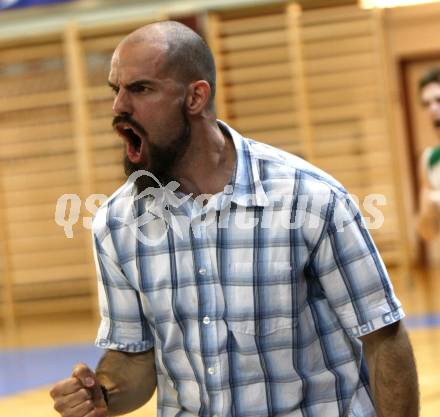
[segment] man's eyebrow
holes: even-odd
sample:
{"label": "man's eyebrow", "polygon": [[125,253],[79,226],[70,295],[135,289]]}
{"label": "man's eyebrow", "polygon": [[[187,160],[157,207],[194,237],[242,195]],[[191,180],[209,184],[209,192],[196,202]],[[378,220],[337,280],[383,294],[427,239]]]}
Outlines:
{"label": "man's eyebrow", "polygon": [[150,86],[154,84],[151,80],[143,79],[139,80],[137,80],[131,83],[127,84],[126,88],[129,89],[135,87],[146,85]]}
{"label": "man's eyebrow", "polygon": [[[130,90],[131,89],[141,86],[153,86],[154,84],[154,82],[150,80],[146,79],[140,79],[142,80],[137,80],[133,82],[128,84],[125,88]],[[111,89],[117,92],[119,90],[119,86],[118,86],[114,84],[110,81],[107,81],[107,82]]]}

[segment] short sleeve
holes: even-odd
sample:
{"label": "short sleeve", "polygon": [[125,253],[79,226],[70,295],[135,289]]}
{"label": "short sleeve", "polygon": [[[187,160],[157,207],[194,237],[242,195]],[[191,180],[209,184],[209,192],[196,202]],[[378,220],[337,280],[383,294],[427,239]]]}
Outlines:
{"label": "short sleeve", "polygon": [[404,315],[400,302],[395,296],[392,285],[383,262],[370,235],[360,212],[348,194],[341,196],[335,195],[333,203],[329,205],[326,225],[316,246],[311,263],[312,278],[318,278],[329,304],[336,314],[340,322],[350,336],[355,337],[360,337],[402,319]]}
{"label": "short sleeve", "polygon": [[130,352],[142,352],[151,349],[154,345],[154,339],[143,313],[140,296],[127,279],[117,261],[104,250],[102,245],[94,235],[94,253],[98,283],[98,295],[101,319],[100,325],[95,343],[100,348]]}

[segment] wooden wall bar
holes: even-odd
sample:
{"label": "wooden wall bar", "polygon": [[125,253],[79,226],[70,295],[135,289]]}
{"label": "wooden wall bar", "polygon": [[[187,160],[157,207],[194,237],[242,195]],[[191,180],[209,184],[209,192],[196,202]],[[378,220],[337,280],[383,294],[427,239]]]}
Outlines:
{"label": "wooden wall bar", "polygon": [[383,40],[377,30],[381,27],[382,17],[370,11],[364,11],[353,5],[302,11],[294,4],[285,4],[275,8],[242,10],[234,12],[211,13],[209,17],[208,36],[219,62],[220,96],[218,107],[226,120],[246,135],[302,156],[330,173],[360,199],[361,204],[369,194],[384,194],[386,206],[376,206],[384,213],[385,221],[382,227],[371,231],[386,262],[390,265],[405,266],[407,258],[403,225],[403,212],[399,205],[395,166],[391,139],[389,118],[386,111],[389,99],[383,75],[387,69],[383,60]]}

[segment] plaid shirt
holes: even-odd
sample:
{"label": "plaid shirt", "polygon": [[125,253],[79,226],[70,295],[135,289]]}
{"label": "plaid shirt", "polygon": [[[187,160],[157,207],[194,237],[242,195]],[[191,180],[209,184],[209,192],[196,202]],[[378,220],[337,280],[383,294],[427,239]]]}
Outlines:
{"label": "plaid shirt", "polygon": [[144,351],[154,348],[158,383],[158,416],[249,417],[287,416],[291,417],[376,416],[368,389],[368,376],[358,337],[399,320],[404,314],[394,293],[382,261],[367,231],[357,208],[341,185],[329,176],[301,159],[266,145],[244,138],[229,127],[219,122],[232,135],[237,155],[236,169],[230,183],[223,192],[212,196],[205,205],[198,205],[182,194],[165,192],[161,197],[148,195],[137,198],[132,182],[128,182],[112,195],[96,214],[93,227],[100,305],[102,319],[96,342],[99,347],[130,352]]}

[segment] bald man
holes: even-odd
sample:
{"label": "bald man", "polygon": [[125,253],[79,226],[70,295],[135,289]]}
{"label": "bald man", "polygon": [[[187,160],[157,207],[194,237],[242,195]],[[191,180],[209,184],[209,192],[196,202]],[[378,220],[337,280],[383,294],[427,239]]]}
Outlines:
{"label": "bald man", "polygon": [[114,92],[114,127],[126,144],[125,170],[130,179],[101,206],[94,219],[93,228],[101,318],[96,344],[106,350],[95,371],[80,363],[70,377],[56,384],[51,391],[56,410],[64,417],[101,417],[126,413],[149,401],[157,385],[158,417],[184,416],[223,417],[304,416],[413,417],[418,415],[417,377],[411,347],[401,319],[404,315],[384,267],[356,206],[341,185],[328,175],[299,158],[244,137],[216,118],[214,106],[215,70],[213,57],[205,42],[191,30],[174,21],[151,24],[132,33],[117,46],[112,59],[109,84]]}

